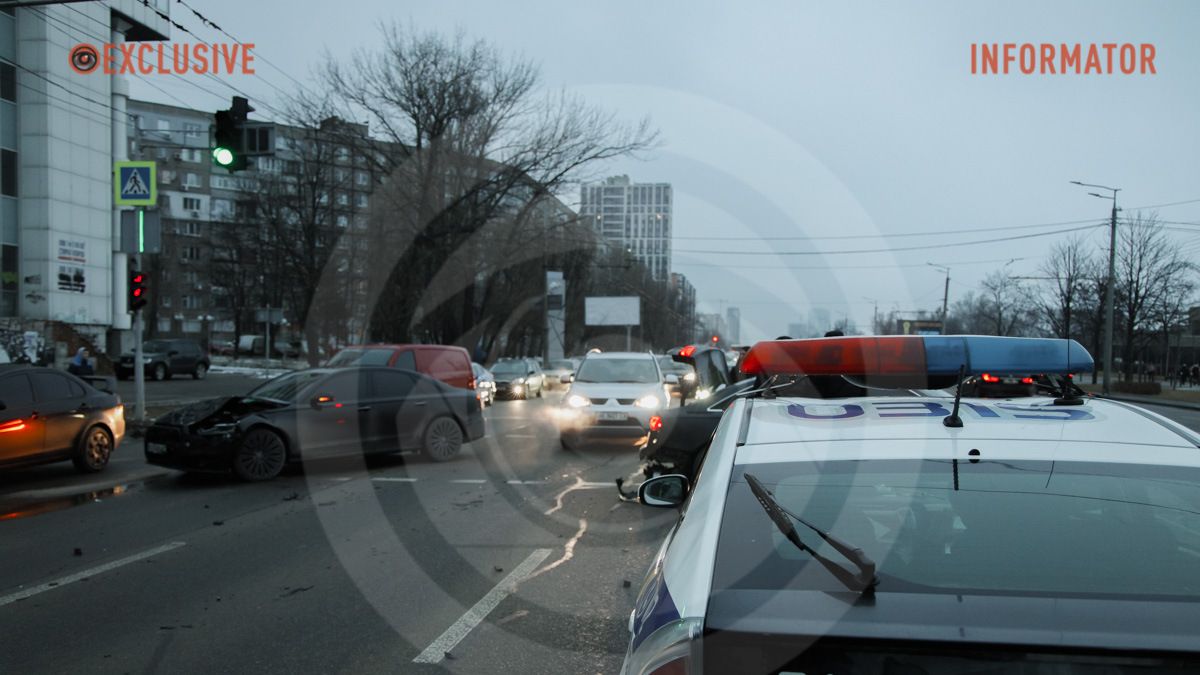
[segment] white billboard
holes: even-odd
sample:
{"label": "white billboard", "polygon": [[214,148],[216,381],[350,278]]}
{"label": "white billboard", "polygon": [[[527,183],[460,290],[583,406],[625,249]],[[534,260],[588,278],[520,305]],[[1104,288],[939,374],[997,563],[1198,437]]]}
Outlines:
{"label": "white billboard", "polygon": [[640,296],[617,296],[615,297],[585,297],[585,324],[589,326],[635,326],[640,325]]}

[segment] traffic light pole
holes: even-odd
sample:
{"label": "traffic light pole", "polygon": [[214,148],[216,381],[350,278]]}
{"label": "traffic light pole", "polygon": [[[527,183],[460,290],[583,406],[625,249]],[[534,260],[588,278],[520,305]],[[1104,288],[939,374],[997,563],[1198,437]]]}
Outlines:
{"label": "traffic light pole", "polygon": [[[133,312],[134,352],[135,409],[135,420],[142,421],[146,420],[145,409],[145,378],[143,356],[143,334],[144,330],[143,315],[141,308],[135,308]],[[135,261],[136,268],[139,273],[143,272],[142,268],[141,239],[143,235],[139,230],[139,256],[130,256],[131,260]]]}

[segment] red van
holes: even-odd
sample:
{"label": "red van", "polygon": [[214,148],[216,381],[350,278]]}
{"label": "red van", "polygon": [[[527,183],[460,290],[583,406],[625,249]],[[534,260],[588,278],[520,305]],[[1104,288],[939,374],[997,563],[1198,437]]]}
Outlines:
{"label": "red van", "polygon": [[441,345],[409,344],[374,344],[348,347],[338,352],[326,365],[334,367],[357,366],[387,366],[416,371],[459,388],[475,390],[475,382],[468,351],[462,347]]}

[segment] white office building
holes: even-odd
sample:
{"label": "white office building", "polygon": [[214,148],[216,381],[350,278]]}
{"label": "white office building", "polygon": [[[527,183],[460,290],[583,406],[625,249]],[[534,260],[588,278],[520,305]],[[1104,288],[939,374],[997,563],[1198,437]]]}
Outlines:
{"label": "white office building", "polygon": [[109,0],[105,2],[72,3],[0,9],[0,315],[6,326],[64,324],[102,349],[114,344],[112,330],[129,328],[124,295],[125,256],[119,252],[119,215],[114,208],[113,161],[125,158],[127,85],[123,75],[105,74],[102,68],[80,73],[70,65],[72,48],[84,42],[101,50],[104,43],[167,39],[168,23],[156,12],[169,13],[170,0]]}
{"label": "white office building", "polygon": [[648,267],[656,280],[668,280],[671,268],[672,189],[670,183],[632,183],[628,176],[616,176],[599,183],[585,184],[581,187],[580,215],[584,222],[590,222],[598,234],[609,240],[619,244]]}

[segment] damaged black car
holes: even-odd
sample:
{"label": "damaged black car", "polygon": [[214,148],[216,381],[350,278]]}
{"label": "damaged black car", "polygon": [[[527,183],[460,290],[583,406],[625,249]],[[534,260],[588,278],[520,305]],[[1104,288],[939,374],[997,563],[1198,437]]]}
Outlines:
{"label": "damaged black car", "polygon": [[482,438],[486,430],[479,402],[472,391],[454,388],[418,373],[384,367],[320,368],[285,374],[258,387],[245,396],[216,398],[189,405],[158,418],[145,434],[145,456],[148,463],[191,472],[231,472],[246,481],[268,480],[278,476],[288,463],[341,456],[379,454],[416,450],[435,461],[446,461],[458,455],[464,443]]}

